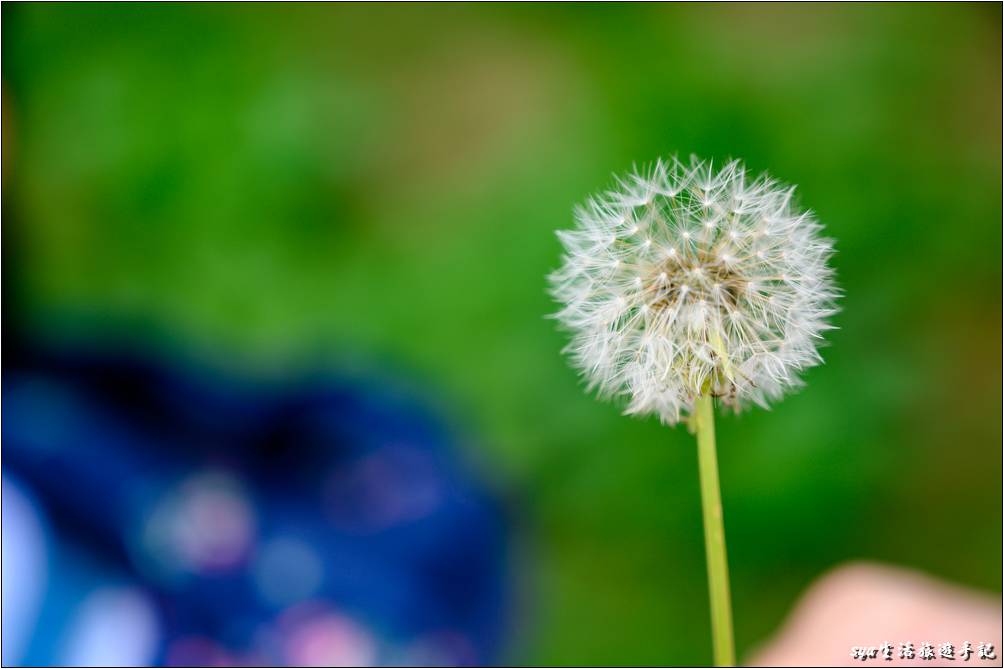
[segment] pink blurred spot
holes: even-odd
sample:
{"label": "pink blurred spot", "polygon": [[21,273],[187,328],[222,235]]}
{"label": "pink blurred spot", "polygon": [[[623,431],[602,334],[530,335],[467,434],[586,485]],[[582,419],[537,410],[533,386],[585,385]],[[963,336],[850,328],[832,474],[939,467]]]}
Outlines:
{"label": "pink blurred spot", "polygon": [[228,570],[242,563],[249,554],[254,534],[254,519],[250,502],[236,479],[224,473],[201,473],[186,481],[156,508],[148,523],[146,535],[148,549],[158,561],[173,563],[169,566],[195,572],[216,572]]}
{"label": "pink blurred spot", "polygon": [[326,493],[327,510],[332,522],[343,530],[361,532],[374,532],[383,530],[398,524],[423,518],[435,511],[443,497],[442,481],[430,456],[415,448],[404,445],[396,445],[386,447],[355,462],[347,469],[336,473],[328,482]]}
{"label": "pink blurred spot", "polygon": [[284,632],[284,652],[286,663],[293,666],[371,666],[375,663],[377,651],[376,643],[371,634],[363,627],[348,617],[316,604],[304,604],[289,610],[279,622]]}

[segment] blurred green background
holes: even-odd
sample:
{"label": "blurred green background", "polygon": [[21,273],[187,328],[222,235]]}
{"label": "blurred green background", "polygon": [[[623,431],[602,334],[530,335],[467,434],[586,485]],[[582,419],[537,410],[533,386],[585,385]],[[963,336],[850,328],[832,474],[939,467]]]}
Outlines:
{"label": "blurred green background", "polygon": [[1001,5],[643,6],[3,5],[4,314],[8,326],[38,339],[126,331],[248,369],[281,370],[325,362],[362,371],[377,361],[421,382],[456,422],[480,436],[467,454],[509,502],[520,537],[514,555],[521,605],[508,662],[538,664],[693,664],[711,660],[694,443],[685,430],[619,416],[619,408],[588,397],[562,358],[543,278],[560,260],[554,229],[570,226],[572,205],[611,183],[610,174],[673,153],[736,158],[794,184],[837,241],[836,268],[845,296],[822,366],[808,373],[806,389],[774,407],[720,420],[720,455],[740,654],[774,631],[801,590],[825,569],[853,557],[892,562],[993,592],[1001,590],[1001,217]]}

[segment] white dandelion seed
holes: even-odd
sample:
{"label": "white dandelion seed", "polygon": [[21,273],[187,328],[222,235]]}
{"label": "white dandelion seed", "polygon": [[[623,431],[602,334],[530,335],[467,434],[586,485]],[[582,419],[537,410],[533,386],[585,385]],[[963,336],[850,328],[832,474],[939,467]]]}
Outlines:
{"label": "white dandelion seed", "polygon": [[688,166],[675,159],[657,162],[648,170],[618,179],[616,188],[576,209],[577,228],[559,233],[565,251],[562,267],[550,276],[552,295],[563,307],[554,315],[572,335],[566,350],[593,390],[604,396],[625,396],[628,414],[655,414],[668,425],[679,421],[683,412],[693,413],[696,398],[707,392],[737,411],[752,403],[764,406],[800,384],[799,372],[822,361],[817,348],[838,295],[828,263],[834,248],[811,213],[799,211],[792,203],[793,189],[765,176],[750,180],[741,162],[731,162],[715,172],[711,163],[693,159]]}

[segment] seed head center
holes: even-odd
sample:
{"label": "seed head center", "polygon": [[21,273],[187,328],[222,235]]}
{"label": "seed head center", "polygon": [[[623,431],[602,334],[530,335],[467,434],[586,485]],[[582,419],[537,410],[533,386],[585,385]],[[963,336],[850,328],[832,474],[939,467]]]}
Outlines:
{"label": "seed head center", "polygon": [[694,305],[713,305],[724,310],[733,310],[737,305],[738,299],[749,282],[739,275],[722,260],[708,257],[691,259],[670,257],[657,266],[654,272],[655,276],[651,284],[654,288],[654,298],[649,306],[655,310]]}

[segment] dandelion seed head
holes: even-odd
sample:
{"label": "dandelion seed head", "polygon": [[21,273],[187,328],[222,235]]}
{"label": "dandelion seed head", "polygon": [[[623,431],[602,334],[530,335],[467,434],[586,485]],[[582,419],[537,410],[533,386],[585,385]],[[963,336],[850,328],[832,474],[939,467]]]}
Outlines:
{"label": "dandelion seed head", "polygon": [[[766,406],[800,384],[800,372],[821,362],[817,348],[839,296],[829,263],[834,248],[813,215],[795,208],[792,189],[764,175],[752,181],[738,160],[715,170],[711,163],[693,159],[686,164],[674,158],[617,179],[617,188],[590,200],[577,210],[577,228],[559,234],[565,251],[562,266],[550,276],[552,297],[562,306],[555,316],[572,335],[566,351],[591,388],[604,397],[625,397],[629,414],[656,414],[664,423],[673,424],[692,411],[697,397],[709,392],[737,411],[753,404]],[[615,231],[627,221],[633,222],[626,236]],[[633,221],[644,221],[645,236],[637,236],[641,226]]]}

